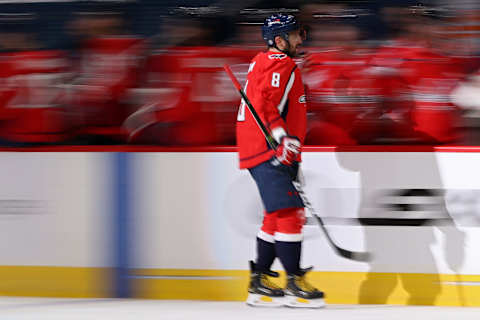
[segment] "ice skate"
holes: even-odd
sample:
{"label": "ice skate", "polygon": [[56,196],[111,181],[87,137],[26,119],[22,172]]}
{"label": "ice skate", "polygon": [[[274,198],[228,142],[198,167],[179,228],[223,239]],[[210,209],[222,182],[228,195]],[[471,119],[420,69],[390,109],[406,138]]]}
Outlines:
{"label": "ice skate", "polygon": [[312,269],[310,268],[306,269],[302,269],[298,274],[287,274],[287,285],[285,291],[285,305],[289,307],[300,308],[320,308],[325,306],[324,293],[314,287],[306,281],[306,273]]}
{"label": "ice skate", "polygon": [[284,305],[284,301],[285,297],[283,290],[268,279],[268,276],[273,277],[278,277],[278,273],[271,271],[262,271],[256,270],[256,266],[254,262],[250,260],[250,283],[248,291],[248,297],[246,303],[251,306],[270,307],[279,307]]}

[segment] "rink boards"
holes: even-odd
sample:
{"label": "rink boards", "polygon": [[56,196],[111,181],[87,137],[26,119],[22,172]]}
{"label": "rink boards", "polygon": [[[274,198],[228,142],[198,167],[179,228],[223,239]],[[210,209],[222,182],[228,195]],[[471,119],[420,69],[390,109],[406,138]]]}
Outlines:
{"label": "rink boards", "polygon": [[[2,248],[0,275],[0,293],[6,295],[90,297],[125,296],[167,299],[240,300],[245,298],[248,260],[254,258],[254,238],[261,222],[262,207],[256,188],[247,172],[238,170],[236,155],[231,148],[168,149],[138,148],[102,150],[85,148],[67,149],[36,149],[31,152],[2,152],[0,168],[4,182],[0,187],[0,233]],[[332,148],[309,148],[304,154],[305,190],[318,212],[324,217],[333,238],[345,248],[371,251],[375,258],[369,263],[353,262],[337,256],[327,244],[321,231],[311,220],[305,227],[303,266],[314,265],[313,282],[326,291],[329,303],[377,303],[455,305],[480,305],[480,254],[476,249],[479,245],[480,197],[479,148],[407,149],[389,149],[369,148],[339,151]],[[405,226],[405,221],[427,222],[419,226]],[[361,225],[358,217],[372,225]]]}

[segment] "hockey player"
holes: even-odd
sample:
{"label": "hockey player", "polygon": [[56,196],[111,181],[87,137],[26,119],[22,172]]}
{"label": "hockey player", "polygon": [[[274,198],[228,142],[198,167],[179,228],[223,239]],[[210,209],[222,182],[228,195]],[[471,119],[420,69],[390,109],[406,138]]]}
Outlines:
{"label": "hockey player", "polygon": [[122,124],[131,111],[128,104],[130,90],[136,86],[144,52],[145,43],[142,38],[129,33],[127,16],[120,12],[110,12],[110,6],[89,8],[86,13],[79,14],[78,21],[75,25],[75,33],[81,40],[81,49],[73,61],[73,78],[69,87],[68,103],[72,111],[72,117],[77,127],[75,135],[79,142],[94,144],[116,144],[125,140],[125,133]]}
{"label": "hockey player", "polygon": [[170,38],[153,44],[152,52],[148,57],[142,72],[142,80],[139,87],[135,89],[132,101],[136,111],[127,118],[123,125],[128,130],[130,143],[184,146],[226,145],[235,145],[235,121],[237,114],[238,93],[233,90],[230,80],[223,70],[223,65],[247,65],[257,51],[248,50],[238,47],[214,46],[214,31],[211,25],[213,18],[205,13],[195,11],[195,8],[184,8],[187,12],[179,9],[165,27]]}
{"label": "hockey player", "polygon": [[37,34],[33,31],[37,22],[34,15],[29,13],[11,14],[0,14],[0,104],[0,143],[10,146],[18,146],[63,143],[67,141],[69,128],[68,111],[62,101],[64,93],[61,85],[65,79],[67,65],[63,52],[56,50],[46,50],[41,42],[36,39]]}
{"label": "hockey player", "polygon": [[[249,292],[247,304],[254,306],[276,306],[285,305],[293,307],[324,307],[324,294],[306,281],[305,276],[310,269],[301,269],[300,263],[302,240],[302,227],[305,220],[304,205],[292,182],[292,176],[297,177],[301,157],[300,153],[306,130],[306,105],[304,89],[300,72],[292,58],[296,55],[298,46],[302,43],[301,31],[295,18],[291,15],[275,14],[266,19],[262,28],[263,37],[268,46],[268,51],[259,53],[253,59],[249,67],[245,91],[259,115],[279,145],[276,151],[270,148],[252,115],[246,110],[243,100],[240,106],[237,119],[237,142],[241,169],[248,169],[258,187],[265,209],[263,224],[257,236],[257,260],[250,263],[251,270]],[[287,284],[284,290],[270,282],[268,276],[279,276],[269,269],[278,256],[287,274]]]}
{"label": "hockey player", "polygon": [[324,18],[317,22],[317,30],[327,30],[329,37],[316,42],[315,44],[322,43],[326,47],[313,47],[306,61],[304,75],[309,101],[308,110],[310,118],[306,144],[329,145],[351,145],[369,142],[379,133],[379,127],[377,121],[368,126],[359,125],[367,115],[378,113],[380,108],[381,86],[378,85],[378,80],[371,76],[368,69],[368,60],[371,52],[360,44],[360,36],[361,32],[355,20],[341,15],[336,16],[332,13],[332,17]]}
{"label": "hockey player", "polygon": [[446,37],[444,21],[439,16],[417,9],[416,13],[410,15],[403,26],[404,30],[399,36],[380,47],[371,62],[376,67],[398,75],[402,82],[403,90],[398,83],[394,87],[405,106],[403,115],[405,126],[395,129],[395,135],[400,138],[408,138],[412,141],[408,143],[435,144],[458,143],[462,137],[461,133],[456,129],[462,122],[460,110],[450,100],[449,95],[464,75],[463,62],[448,51],[450,40]]}

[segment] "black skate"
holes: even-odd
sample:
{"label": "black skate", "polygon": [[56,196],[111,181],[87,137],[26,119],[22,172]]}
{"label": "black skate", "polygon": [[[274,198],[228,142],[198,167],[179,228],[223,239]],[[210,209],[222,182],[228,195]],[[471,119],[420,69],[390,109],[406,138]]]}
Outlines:
{"label": "black skate", "polygon": [[286,298],[285,299],[285,305],[289,307],[302,308],[320,308],[325,306],[324,293],[314,287],[306,281],[306,273],[312,269],[310,268],[300,270],[298,274],[287,274],[287,285],[285,291]]}
{"label": "black skate", "polygon": [[284,293],[282,289],[273,283],[268,279],[268,276],[273,277],[278,277],[278,273],[273,271],[262,271],[256,270],[256,266],[254,262],[250,260],[250,284],[248,290],[248,297],[246,303],[251,306],[255,306],[278,307],[284,305]]}

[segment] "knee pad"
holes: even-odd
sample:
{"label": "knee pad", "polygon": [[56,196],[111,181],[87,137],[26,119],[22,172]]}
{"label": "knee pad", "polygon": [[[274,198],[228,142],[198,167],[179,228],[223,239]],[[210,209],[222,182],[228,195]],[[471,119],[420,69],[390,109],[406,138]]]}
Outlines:
{"label": "knee pad", "polygon": [[303,208],[291,208],[287,209],[281,210],[277,212],[277,227],[275,235],[275,240],[292,242],[297,241],[303,241],[302,229],[305,222],[305,212]]}

